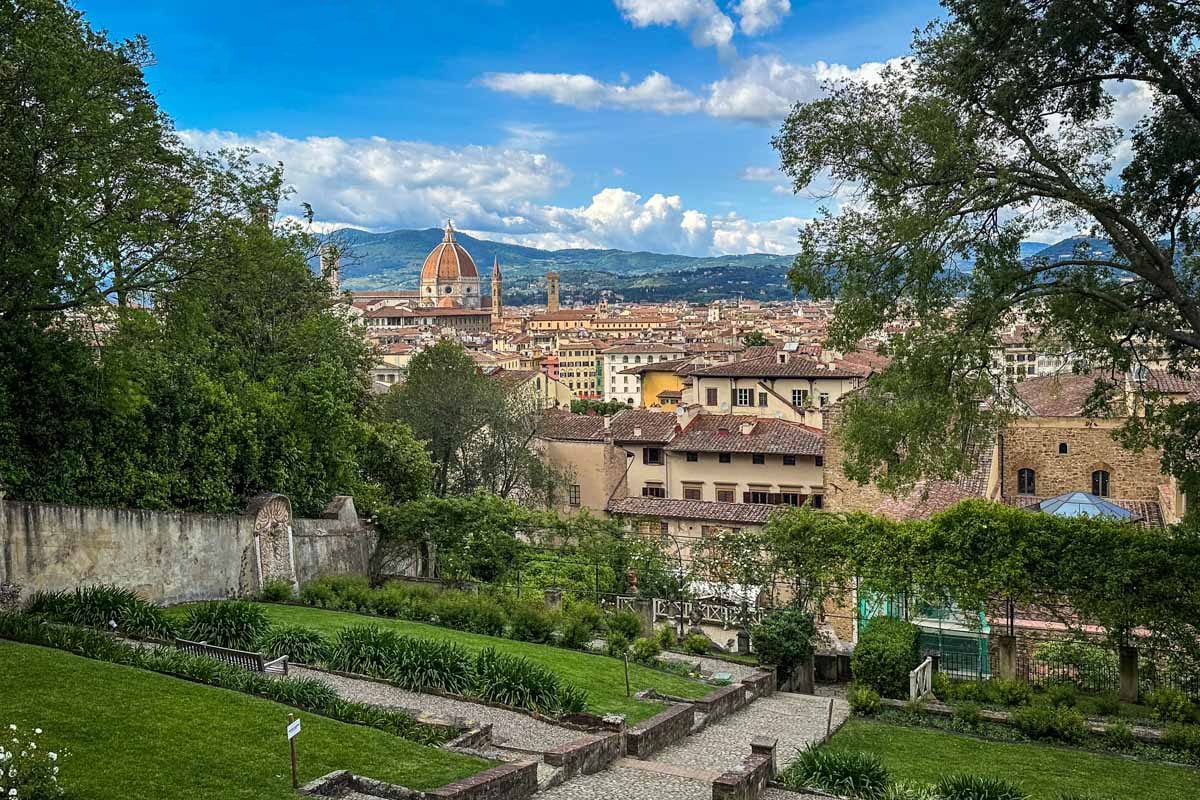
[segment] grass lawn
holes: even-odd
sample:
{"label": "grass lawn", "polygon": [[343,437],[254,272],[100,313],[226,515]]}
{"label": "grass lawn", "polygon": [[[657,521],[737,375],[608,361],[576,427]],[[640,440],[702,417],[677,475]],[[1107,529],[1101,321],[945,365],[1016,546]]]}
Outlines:
{"label": "grass lawn", "polygon": [[996,775],[1013,780],[1038,800],[1052,800],[1058,792],[1094,793],[1099,796],[1123,800],[1192,800],[1200,796],[1200,770],[1139,761],[1038,744],[985,742],[940,731],[917,730],[857,719],[847,722],[827,746],[836,749],[867,751],[878,755],[896,780],[930,784],[945,774],[970,773]]}
{"label": "grass lawn", "polygon": [[43,728],[42,745],[71,754],[59,760],[61,786],[84,800],[209,800],[293,798],[285,727],[288,713],[297,713],[304,727],[297,739],[299,774],[302,783],[340,768],[424,791],[486,769],[490,764],[478,759],[419,745],[374,729],[342,723],[232,691],[195,684],[156,673],[96,661],[53,650],[0,641],[0,727],[16,724],[23,730]]}
{"label": "grass lawn", "polygon": [[[454,641],[471,650],[494,647],[497,651],[525,657],[553,671],[567,681],[588,691],[589,710],[599,713],[623,713],[631,723],[650,717],[662,710],[662,704],[637,701],[625,695],[624,665],[618,659],[555,647],[474,634],[420,623],[291,605],[263,604],[273,623],[298,624],[317,629],[330,636],[346,626],[376,624],[409,636]],[[712,686],[631,663],[629,668],[632,693],[652,687],[666,694],[693,699],[701,697],[713,690]]]}

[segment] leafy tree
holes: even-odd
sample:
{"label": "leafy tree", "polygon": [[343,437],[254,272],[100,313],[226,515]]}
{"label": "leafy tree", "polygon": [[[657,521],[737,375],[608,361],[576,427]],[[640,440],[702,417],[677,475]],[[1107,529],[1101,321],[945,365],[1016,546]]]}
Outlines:
{"label": "leafy tree", "polygon": [[760,662],[777,666],[784,681],[798,667],[804,664],[815,652],[817,630],[812,614],[795,607],[791,607],[770,613],[762,622],[751,628],[752,641]]}
{"label": "leafy tree", "polygon": [[[430,491],[432,484],[432,465],[423,444],[414,438],[410,429],[399,423],[382,423],[371,427],[366,436],[359,458],[362,473],[365,480],[382,488],[383,492],[376,502],[396,505],[418,499]],[[361,510],[366,510],[360,502],[355,505]]]}
{"label": "leafy tree", "polygon": [[602,416],[611,416],[628,409],[628,405],[619,401],[583,400],[572,400],[570,409],[572,413],[581,414],[593,413]]}
{"label": "leafy tree", "polygon": [[758,330],[754,330],[745,334],[742,338],[742,343],[747,347],[765,346],[769,344],[768,339],[762,331]]}
{"label": "leafy tree", "polygon": [[480,490],[538,505],[546,505],[562,481],[531,447],[542,412],[538,398],[518,390],[511,390],[499,381],[481,373],[465,350],[457,343],[445,338],[413,357],[405,382],[392,388],[378,406],[379,419],[406,422],[418,439],[425,441],[433,466],[433,493],[438,496],[465,495]]}
{"label": "leafy tree", "polygon": [[[790,279],[795,290],[840,300],[830,333],[833,346],[847,348],[896,318],[912,319],[919,326],[889,343],[892,365],[847,402],[847,475],[891,488],[925,477],[948,477],[966,468],[1005,404],[979,405],[994,392],[989,353],[1000,327],[1020,311],[1054,347],[1117,375],[1142,362],[1161,359],[1178,371],[1200,364],[1200,202],[1200,7],[1174,0],[1127,4],[1086,0],[943,0],[949,15],[916,35],[913,58],[872,80],[837,83],[825,98],[796,106],[773,142],[797,190],[821,178],[852,190],[856,201],[804,228]],[[1200,477],[1200,413],[1195,404],[1133,421],[1126,442],[1165,447],[1164,466],[1196,489]],[[1039,230],[1078,229],[1093,237],[1062,258],[1022,258],[1017,244]],[[1140,119],[1130,124],[1121,106],[1145,97]]]}

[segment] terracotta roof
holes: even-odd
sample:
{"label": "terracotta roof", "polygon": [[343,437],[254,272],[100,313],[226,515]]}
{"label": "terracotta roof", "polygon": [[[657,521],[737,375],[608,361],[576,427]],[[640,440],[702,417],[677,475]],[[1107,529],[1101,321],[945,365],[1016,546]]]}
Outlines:
{"label": "terracotta roof", "polygon": [[[671,439],[677,426],[677,417],[674,413],[645,409],[631,409],[621,412],[612,418],[610,426],[614,440],[618,442],[638,442],[664,444]],[[640,435],[635,435],[635,429],[640,430]]]}
{"label": "terracotta roof", "polygon": [[684,358],[666,361],[650,362],[634,365],[625,369],[620,370],[620,374],[642,374],[649,371],[669,371],[673,372],[689,363],[689,359]]}
{"label": "terracotta roof", "polygon": [[[772,418],[760,418],[743,415],[700,414],[694,418],[684,431],[675,437],[667,449],[672,451],[757,453],[795,455],[821,455],[824,451],[824,440],[822,431],[800,424]],[[753,425],[749,433],[742,433],[741,425]]]}
{"label": "terracotta roof", "polygon": [[618,344],[599,351],[604,354],[663,353],[675,353],[683,355],[685,351],[680,348],[655,342],[636,342]]}
{"label": "terracotta roof", "polygon": [[539,370],[512,370],[499,367],[486,374],[498,381],[506,391],[511,391],[521,386],[541,374]]}
{"label": "terracotta roof", "polygon": [[606,509],[610,513],[620,515],[662,517],[677,519],[748,524],[764,524],[779,507],[759,504],[685,500],[644,497],[628,497],[610,501]]}
{"label": "terracotta roof", "polygon": [[678,400],[682,399],[682,392],[678,390],[663,390],[657,394],[657,398],[661,400],[667,399],[672,400]]}
{"label": "terracotta roof", "polygon": [[605,437],[604,418],[599,416],[575,414],[567,411],[550,411],[543,415],[538,427],[538,436],[547,439],[575,441],[603,441]]}
{"label": "terracotta roof", "polygon": [[1157,392],[1169,394],[1182,394],[1193,395],[1200,391],[1200,374],[1181,375],[1173,373],[1167,370],[1153,369],[1148,371],[1147,388]]}
{"label": "terracotta roof", "polygon": [[1015,387],[1015,394],[1029,409],[1033,415],[1044,417],[1072,417],[1081,415],[1084,403],[1092,391],[1095,383],[1101,376],[1097,374],[1073,374],[1028,378],[1017,383]]}
{"label": "terracotta roof", "polygon": [[[1137,522],[1143,526],[1160,528],[1165,526],[1164,518],[1160,504],[1156,501],[1104,498],[1105,500],[1133,513],[1138,517]],[[1030,495],[1017,495],[1019,496],[1006,498],[1006,502],[1020,508],[1028,508],[1036,506],[1044,500],[1050,498]]]}
{"label": "terracotta roof", "polygon": [[[781,363],[773,351],[770,355],[743,359],[714,365],[694,372],[693,374],[706,377],[718,376],[725,377],[756,377],[777,378],[788,377],[811,378],[856,378],[865,377],[869,372],[869,368],[843,364],[828,364],[809,358],[790,354],[785,363]],[[750,348],[750,350],[757,350],[762,348]]]}
{"label": "terracotta roof", "polygon": [[455,241],[453,227],[448,222],[443,241],[436,246],[427,257],[423,265],[420,277],[421,281],[451,281],[463,278],[478,278],[479,276],[475,263],[467,251]]}
{"label": "terracotta roof", "polygon": [[974,470],[955,481],[921,481],[907,494],[901,497],[888,497],[872,511],[877,514],[894,519],[922,519],[949,508],[962,500],[982,497],[986,494],[988,478],[991,467],[993,448],[990,442],[978,451]]}

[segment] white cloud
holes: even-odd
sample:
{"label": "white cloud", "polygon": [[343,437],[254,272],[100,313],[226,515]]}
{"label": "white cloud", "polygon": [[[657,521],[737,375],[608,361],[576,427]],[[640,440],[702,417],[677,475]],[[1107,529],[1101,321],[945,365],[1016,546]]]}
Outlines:
{"label": "white cloud", "polygon": [[608,187],[596,193],[586,205],[565,208],[544,201],[570,179],[566,169],[545,154],[517,148],[471,146],[451,148],[423,142],[329,137],[289,138],[270,131],[249,136],[229,132],[189,130],[180,133],[189,146],[203,150],[237,147],[254,147],[263,161],[285,163],[285,180],[297,190],[280,213],[299,222],[302,202],[311,203],[318,217],[313,229],[323,232],[341,227],[381,230],[431,227],[450,217],[459,228],[488,238],[544,247],[602,247],[700,255],[752,252],[785,253],[794,249],[796,219],[752,222],[733,215],[716,216],[685,206],[680,196],[655,193],[647,198],[621,187]]}
{"label": "white cloud", "polygon": [[704,111],[713,117],[738,119],[763,124],[771,124],[783,119],[797,102],[806,102],[822,97],[825,83],[851,80],[876,80],[886,66],[902,66],[905,58],[896,58],[885,63],[871,62],[855,67],[819,61],[811,65],[798,65],[787,62],[776,55],[761,55],[740,61],[733,74],[710,85]]}
{"label": "white cloud", "polygon": [[694,46],[713,46],[723,50],[729,50],[734,33],[734,22],[719,9],[714,0],[614,0],[623,17],[636,27],[661,26],[675,26],[688,31]]}
{"label": "white cloud", "polygon": [[732,12],[739,17],[739,26],[744,34],[751,36],[756,36],[775,28],[791,11],[790,0],[740,0],[730,7]]}
{"label": "white cloud", "polygon": [[748,166],[742,170],[740,176],[742,180],[753,182],[763,182],[772,183],[781,180],[782,176],[778,168],[762,166]]}
{"label": "white cloud", "polygon": [[542,97],[558,104],[589,110],[603,107],[673,114],[698,111],[702,106],[700,99],[676,84],[669,77],[653,71],[637,84],[603,82],[591,76],[582,74],[519,72],[486,73],[479,82],[491,89],[524,97]]}

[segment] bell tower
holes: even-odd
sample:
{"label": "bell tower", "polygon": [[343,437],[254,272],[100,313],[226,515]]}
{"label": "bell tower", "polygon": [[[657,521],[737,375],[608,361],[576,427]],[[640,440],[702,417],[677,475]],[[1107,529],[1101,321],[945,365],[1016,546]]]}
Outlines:
{"label": "bell tower", "polygon": [[493,322],[501,322],[503,315],[502,282],[502,276],[498,259],[496,255],[494,262],[491,278],[491,318]]}
{"label": "bell tower", "polygon": [[556,313],[559,309],[559,292],[560,288],[559,279],[559,274],[555,271],[546,273],[547,300],[547,313]]}

